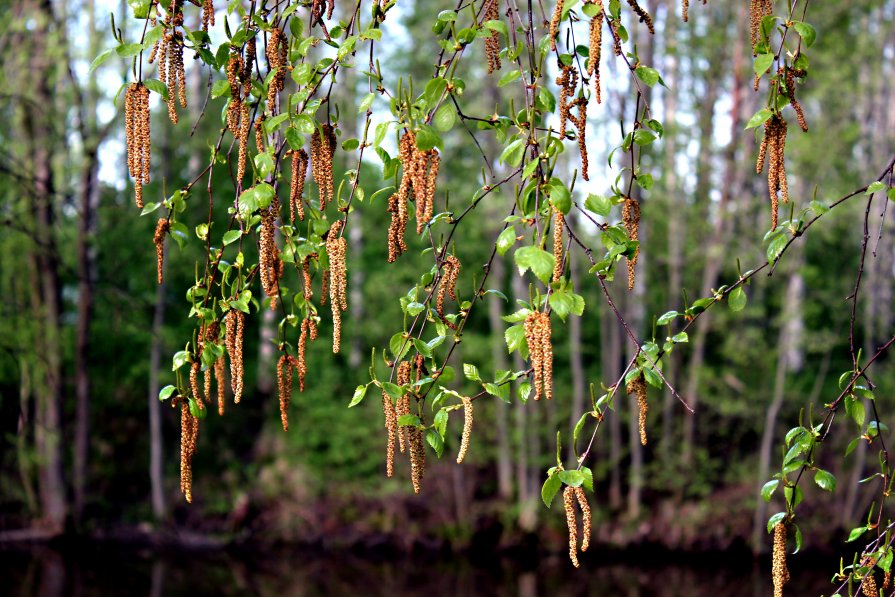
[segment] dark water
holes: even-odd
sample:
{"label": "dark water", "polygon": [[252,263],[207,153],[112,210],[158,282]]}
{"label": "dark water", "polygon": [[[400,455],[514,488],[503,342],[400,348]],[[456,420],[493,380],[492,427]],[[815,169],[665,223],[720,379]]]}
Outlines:
{"label": "dark water", "polygon": [[[130,596],[265,595],[277,596],[354,595],[387,596],[411,595],[467,597],[473,595],[528,597],[544,595],[649,597],[653,596],[771,596],[770,571],[743,557],[726,558],[724,553],[694,556],[670,563],[668,556],[628,553],[623,556],[588,554],[578,571],[558,556],[524,563],[506,558],[451,555],[389,558],[373,552],[364,556],[283,549],[261,554],[256,551],[232,552],[157,552],[88,544],[62,550],[41,547],[28,550],[0,550],[0,595],[33,597],[126,595]],[[805,562],[791,562],[792,581],[786,586],[786,596],[831,594],[834,588],[829,582],[831,569],[828,564],[804,567]]]}

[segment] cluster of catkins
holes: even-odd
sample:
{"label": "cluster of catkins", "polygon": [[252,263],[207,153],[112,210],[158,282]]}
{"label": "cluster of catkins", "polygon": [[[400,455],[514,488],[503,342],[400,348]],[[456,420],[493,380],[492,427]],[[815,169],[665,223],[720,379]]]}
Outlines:
{"label": "cluster of catkins", "polygon": [[563,236],[563,229],[565,224],[565,220],[562,212],[554,207],[553,209],[554,215],[553,244],[554,266],[552,277],[552,282],[557,282],[562,276],[564,268],[563,249],[562,250]]}
{"label": "cluster of catkins", "polygon": [[[401,453],[408,452],[410,457],[411,473],[411,480],[415,493],[420,493],[426,462],[424,442],[424,432],[421,425],[399,425],[398,420],[403,416],[411,414],[411,390],[407,390],[398,398],[397,403],[393,403],[391,397],[383,391],[383,409],[387,434],[387,477],[393,476],[394,468],[395,448],[397,444]],[[397,364],[396,377],[397,385],[406,386],[411,383],[413,364],[409,361],[403,361]],[[416,378],[418,382],[422,376],[423,360],[420,354],[416,359]]]}
{"label": "cluster of catkins", "polygon": [[309,156],[302,148],[297,151],[290,151],[291,161],[290,205],[290,220],[294,223],[296,216],[303,221],[305,216],[303,201],[303,191],[305,183],[309,161]]}
{"label": "cluster of catkins", "polygon": [[416,215],[417,233],[420,234],[431,219],[434,211],[434,199],[436,188],[436,182],[440,166],[440,157],[436,149],[424,150],[417,149],[414,131],[407,130],[402,136],[399,142],[399,157],[403,170],[402,178],[397,191],[389,200],[388,211],[391,215],[391,221],[388,233],[388,262],[392,264],[407,248],[404,237],[408,220],[407,204],[412,198],[416,206]]}
{"label": "cluster of catkins", "polygon": [[[581,169],[583,180],[589,180],[588,173],[589,168],[586,144],[587,99],[583,93],[576,94],[579,77],[577,69],[571,65],[561,65],[559,74],[555,82],[560,88],[559,110],[560,122],[559,136],[564,138],[567,133],[567,125],[570,120],[577,130],[577,138],[582,165]],[[576,116],[571,113],[572,108],[577,108]]]}
{"label": "cluster of catkins", "polygon": [[336,143],[335,129],[330,123],[321,124],[320,129],[314,131],[311,141],[311,153],[312,175],[318,187],[320,200],[320,210],[324,211],[328,202],[332,200],[334,193],[333,170],[333,159]]}
{"label": "cluster of catkins", "polygon": [[[190,411],[188,400],[183,399],[180,401],[181,415],[181,447],[180,470],[180,488],[187,502],[192,503],[192,459],[196,451],[198,438],[199,421]],[[198,403],[202,407],[201,402]]]}
{"label": "cluster of catkins", "polygon": [[753,51],[753,55],[755,55],[757,45],[761,38],[761,22],[763,18],[772,14],[773,10],[773,0],[750,0],[750,34]]}
{"label": "cluster of catkins", "polygon": [[768,169],[768,190],[771,202],[772,216],[772,229],[777,228],[778,218],[778,190],[785,204],[789,200],[785,166],[784,153],[787,130],[787,122],[780,114],[775,114],[764,123],[764,137],[759,150],[758,159],[756,163],[756,172],[760,174],[767,156],[769,164]]}
{"label": "cluster of catkins", "polygon": [[448,255],[444,260],[442,267],[442,274],[439,280],[436,298],[436,310],[439,316],[446,325],[452,329],[457,329],[457,325],[449,320],[445,316],[444,307],[445,295],[448,295],[452,300],[456,300],[456,282],[458,278],[461,265],[459,259],[452,255]]}
{"label": "cluster of catkins", "polygon": [[524,323],[524,331],[529,351],[533,374],[533,384],[535,392],[535,400],[539,400],[543,395],[548,400],[553,398],[553,354],[551,340],[552,335],[550,317],[548,313],[535,310],[528,315]]}
{"label": "cluster of catkins", "polygon": [[462,395],[461,400],[463,405],[464,415],[464,424],[461,439],[461,444],[456,461],[458,464],[462,463],[468,453],[471,437],[472,428],[474,420],[474,409],[472,399]]}
{"label": "cluster of catkins", "polygon": [[160,39],[154,45],[149,58],[149,63],[158,62],[158,68],[159,80],[166,84],[168,92],[167,106],[170,120],[175,124],[179,121],[176,109],[176,104],[178,100],[182,109],[187,107],[185,70],[183,57],[184,45],[183,32],[177,29],[184,25],[183,0],[171,0],[166,11],[164,22],[165,31]]}
{"label": "cluster of catkins", "polygon": [[288,64],[287,45],[287,40],[281,29],[274,27],[266,46],[266,55],[270,72],[275,73],[268,87],[267,110],[270,115],[276,114],[278,104],[277,101],[279,93],[284,89],[286,73]]}
{"label": "cluster of catkins", "polygon": [[253,35],[245,45],[245,57],[241,54],[238,48],[232,47],[226,69],[231,95],[226,114],[227,125],[238,144],[237,180],[241,181],[244,176],[247,156],[247,146],[251,125],[248,103],[251,91],[251,74],[256,52],[256,39]]}
{"label": "cluster of catkins", "polygon": [[563,493],[564,506],[569,536],[569,556],[575,568],[580,566],[578,558],[577,522],[575,508],[576,501],[582,513],[582,537],[580,551],[587,551],[592,530],[591,511],[583,488],[566,486]]}
{"label": "cluster of catkins", "polygon": [[595,96],[597,104],[601,103],[600,63],[601,59],[602,29],[604,19],[604,8],[602,0],[589,0],[598,6],[598,11],[591,20],[589,26],[589,47],[587,63],[587,74],[594,79],[594,84]]}
{"label": "cluster of catkins", "polygon": [[143,196],[143,185],[150,182],[151,151],[149,97],[149,89],[142,83],[132,83],[127,88],[125,95],[125,127],[128,165],[129,173],[134,180],[135,190],[135,201],[138,208],[142,209],[144,205]]}

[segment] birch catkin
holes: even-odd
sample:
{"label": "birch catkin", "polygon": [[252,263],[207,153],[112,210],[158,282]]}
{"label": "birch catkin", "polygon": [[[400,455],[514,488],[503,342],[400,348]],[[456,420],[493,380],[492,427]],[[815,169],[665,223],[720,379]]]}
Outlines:
{"label": "birch catkin", "polygon": [[474,418],[473,403],[469,397],[463,396],[461,399],[463,404],[464,416],[464,423],[460,449],[456,460],[458,464],[462,463],[466,456],[469,448],[473,422]]}

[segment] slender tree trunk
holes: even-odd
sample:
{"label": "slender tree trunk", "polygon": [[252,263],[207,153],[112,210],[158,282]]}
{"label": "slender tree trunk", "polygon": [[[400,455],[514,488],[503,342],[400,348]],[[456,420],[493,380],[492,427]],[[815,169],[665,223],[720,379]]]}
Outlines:
{"label": "slender tree trunk", "polygon": [[[498,452],[496,458],[498,482],[498,496],[505,500],[512,496],[513,488],[511,452],[507,416],[509,405],[499,400],[493,400],[496,421]],[[502,301],[493,295],[488,301],[489,324],[491,333],[492,353],[492,361],[496,369],[507,370],[509,366],[503,332],[504,324],[501,318]],[[503,288],[506,276],[506,268],[502,259],[495,259],[492,264],[490,278],[495,288]]]}
{"label": "slender tree trunk", "polygon": [[[798,368],[801,364],[801,358],[798,351],[802,332],[801,313],[801,304],[804,294],[804,280],[799,272],[802,259],[793,259],[789,281],[787,288],[778,339],[778,354],[772,399],[765,414],[765,421],[760,446],[757,486],[759,490],[768,479],[769,471],[775,443],[777,418],[785,397],[787,371]],[[755,554],[766,551],[767,542],[765,528],[767,507],[763,499],[759,495],[753,521],[752,540],[752,549]]]}
{"label": "slender tree trunk", "polygon": [[161,410],[162,406],[158,398],[160,388],[159,373],[161,369],[161,359],[163,351],[163,331],[165,316],[165,283],[157,285],[156,290],[151,342],[148,397],[148,401],[150,436],[150,465],[149,470],[152,508],[154,517],[159,522],[165,520],[167,513],[164,488],[163,451],[164,442],[163,437]]}

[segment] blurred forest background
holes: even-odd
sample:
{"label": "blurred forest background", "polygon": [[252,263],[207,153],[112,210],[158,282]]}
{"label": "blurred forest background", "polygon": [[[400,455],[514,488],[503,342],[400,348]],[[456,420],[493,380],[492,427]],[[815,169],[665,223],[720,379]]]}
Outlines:
{"label": "blurred forest background", "polygon": [[[588,306],[584,316],[554,327],[556,396],[551,403],[491,402],[478,407],[471,451],[462,467],[453,463],[461,429],[454,420],[444,459],[431,463],[424,494],[414,497],[404,469],[385,479],[385,441],[378,398],[346,409],[356,385],[365,382],[371,347],[386,346],[402,315],[398,300],[427,267],[416,243],[397,265],[386,266],[386,204],[362,203],[349,240],[350,317],[346,320],[342,355],[332,356],[325,341],[311,346],[307,389],[293,398],[291,430],[283,434],[277,414],[271,322],[246,328],[246,395],[223,417],[208,415],[194,464],[194,504],[187,505],[178,492],[179,413],[157,399],[159,388],[173,381],[169,356],[188,341],[192,328],[185,295],[202,249],[195,237],[168,246],[165,284],[155,285],[154,217],[140,217],[126,173],[121,89],[131,62],[114,57],[89,73],[91,60],[113,45],[109,14],[127,15],[127,2],[25,0],[0,6],[0,512],[0,535],[9,539],[72,530],[92,536],[174,537],[199,543],[252,540],[379,548],[500,546],[562,551],[566,537],[561,509],[545,510],[538,491],[553,460],[555,431],[569,432],[589,399],[588,384],[613,383],[629,358],[629,346],[582,263],[572,262]],[[683,551],[745,546],[767,550],[766,519],[776,508],[759,500],[759,489],[779,464],[781,439],[805,409],[818,408],[838,395],[837,379],[852,367],[848,351],[849,305],[862,235],[863,202],[840,207],[788,252],[772,277],[758,276],[747,289],[749,304],[740,314],[716,307],[699,320],[665,372],[697,412],[690,417],[670,394],[651,389],[650,445],[639,444],[635,407],[625,397],[600,431],[589,465],[595,473],[595,532],[597,543],[622,547],[649,543]],[[753,171],[758,143],[745,124],[763,99],[753,91],[747,3],[715,1],[690,7],[691,23],[680,23],[678,2],[645,2],[657,22],[656,37],[634,28],[641,58],[661,72],[669,88],[654,88],[652,98],[667,133],[647,154],[657,181],[644,200],[638,284],[633,294],[614,284],[626,316],[648,336],[655,317],[694,299],[717,287],[765,260],[762,238],[769,225],[767,182]],[[799,210],[814,198],[826,203],[877,178],[891,156],[895,134],[895,3],[887,0],[812,3],[809,18],[820,34],[811,54],[811,78],[800,91],[811,132],[790,132],[786,151],[791,193]],[[842,530],[865,516],[873,496],[858,483],[876,464],[864,441],[844,460],[855,426],[840,425],[821,462],[839,481],[832,495],[810,486],[799,519],[808,548],[842,544]],[[225,98],[210,99],[199,123],[200,100],[173,127],[152,104],[156,171],[146,201],[159,201],[194,177],[210,151],[205,138],[219,131]],[[869,230],[876,258],[867,257],[856,339],[868,354],[893,333],[894,209]],[[386,78],[414,72],[424,81],[438,50],[430,30],[433,18],[449,1],[407,2],[385,27],[390,56],[382,65]],[[618,119],[632,110],[629,78],[609,59],[603,105],[590,107],[592,181],[576,187],[575,199],[606,192],[616,173],[606,168],[607,153],[618,141]],[[475,312],[456,361],[509,370],[501,318],[514,307],[492,294],[488,309]],[[445,136],[441,179],[451,201],[464,202],[476,189],[482,158],[461,126]],[[475,113],[487,114],[513,96],[485,73],[482,61],[468,61],[466,98]],[[501,211],[484,203],[460,251],[470,272],[486,260]],[[883,422],[895,406],[895,378],[887,358],[876,367],[877,403]],[[490,287],[525,298],[509,259],[497,264]],[[188,84],[200,98],[211,88],[207,69],[187,55]],[[352,97],[342,85],[343,131],[358,137],[351,120],[366,82]],[[115,21],[130,40],[138,35],[135,19]],[[369,198],[379,174],[361,177]]]}

